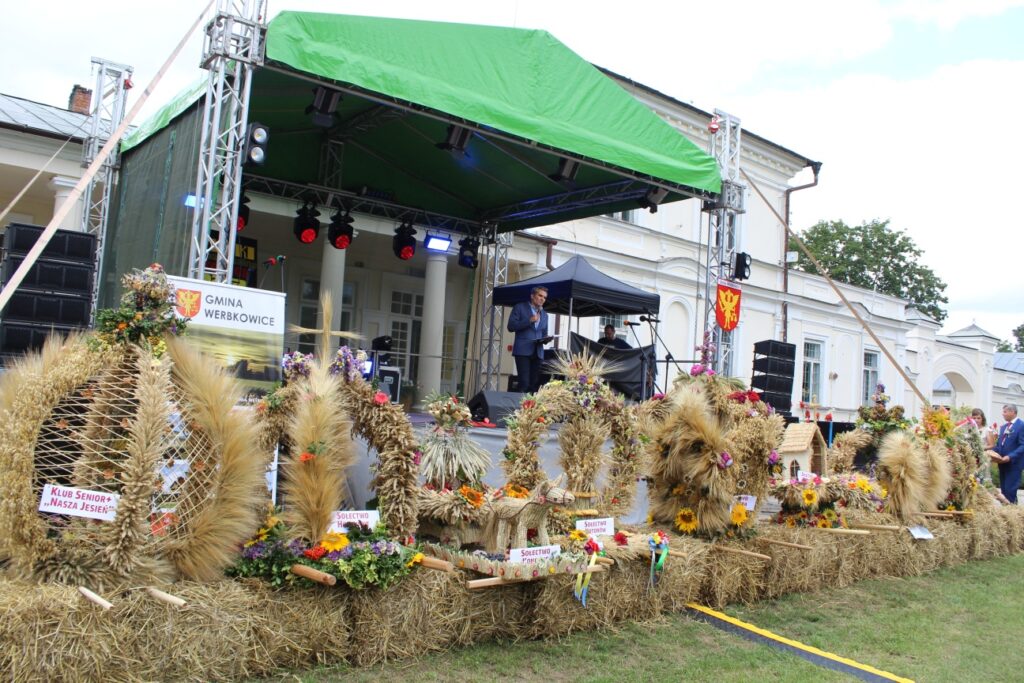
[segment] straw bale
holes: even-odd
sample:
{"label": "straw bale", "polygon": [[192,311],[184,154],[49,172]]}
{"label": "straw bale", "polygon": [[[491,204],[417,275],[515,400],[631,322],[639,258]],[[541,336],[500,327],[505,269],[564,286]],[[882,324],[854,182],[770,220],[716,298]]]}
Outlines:
{"label": "straw bale", "polygon": [[[463,585],[461,589],[465,594],[462,598],[466,611],[457,632],[455,642],[464,645],[495,639],[504,639],[516,640],[527,636],[534,614],[534,599],[539,582],[524,582],[519,584],[492,587],[484,589],[470,590]],[[479,578],[479,575],[466,572],[459,575],[464,579]]]}
{"label": "straw bale", "polygon": [[250,579],[241,582],[254,598],[257,610],[266,616],[266,624],[256,632],[255,659],[261,662],[260,669],[295,668],[307,668],[315,664],[328,664],[342,661],[350,656],[352,632],[350,602],[352,592],[344,589],[318,586],[306,589],[273,590],[262,581]]}
{"label": "straw bale", "polygon": [[710,544],[690,537],[670,535],[670,549],[684,554],[685,557],[670,556],[667,560],[662,575],[657,584],[657,591],[661,598],[664,612],[678,612],[683,610],[688,603],[698,600],[707,575],[709,559],[712,554]]}
{"label": "straw bale", "polygon": [[[749,543],[749,549],[772,556],[773,560],[766,570],[762,597],[768,599],[792,592],[818,590],[831,584],[829,574],[834,572],[836,565],[836,555],[835,548],[837,539],[828,534],[809,529],[791,528],[774,524],[759,524],[758,536]],[[761,538],[811,546],[812,550],[804,550],[760,542]]]}
{"label": "straw bale", "polygon": [[375,589],[353,592],[350,599],[352,634],[350,661],[358,666],[365,666],[389,660],[416,656],[431,651],[444,649],[464,638],[463,623],[467,610],[465,589],[462,576],[458,572],[416,571],[397,584],[385,590]]}
{"label": "straw bale", "polygon": [[707,567],[700,593],[700,602],[716,609],[731,603],[740,603],[749,604],[759,599],[765,587],[767,569],[765,561],[723,552],[710,552],[707,561]]}

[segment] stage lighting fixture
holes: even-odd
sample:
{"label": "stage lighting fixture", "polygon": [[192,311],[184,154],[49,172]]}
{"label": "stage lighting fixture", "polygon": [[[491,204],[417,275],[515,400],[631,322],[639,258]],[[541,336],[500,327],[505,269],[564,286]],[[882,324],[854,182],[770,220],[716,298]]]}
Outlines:
{"label": "stage lighting fixture", "polygon": [[395,231],[393,239],[393,251],[396,257],[402,260],[408,260],[412,259],[415,253],[416,245],[416,240],[414,236],[417,234],[411,223],[402,223]]}
{"label": "stage lighting fixture", "polygon": [[320,223],[317,219],[321,214],[312,203],[307,202],[297,211],[297,215],[294,221],[293,231],[297,239],[304,244],[310,244],[316,241],[319,233]]}
{"label": "stage lighting fixture", "polygon": [[427,233],[424,239],[424,246],[429,251],[442,252],[446,253],[452,242],[451,237],[445,235],[433,234]]}
{"label": "stage lighting fixture", "polygon": [[261,123],[253,122],[247,128],[244,146],[244,165],[253,166],[260,166],[265,163],[267,155],[267,145],[269,141],[269,128]]}
{"label": "stage lighting fixture", "polygon": [[571,185],[574,181],[579,170],[580,164],[578,161],[566,158],[561,158],[558,167],[558,171],[548,176],[553,180],[562,184],[567,184]]}
{"label": "stage lighting fixture", "polygon": [[749,279],[751,272],[752,258],[748,253],[742,252],[738,252],[734,254],[733,265],[732,279],[739,281]]}
{"label": "stage lighting fixture", "polygon": [[384,334],[371,340],[371,350],[376,358],[378,368],[381,366],[388,366],[392,363],[392,358],[389,352],[393,349],[393,338]]}
{"label": "stage lighting fixture", "polygon": [[335,120],[334,116],[341,98],[341,92],[336,90],[329,89],[323,86],[317,86],[313,91],[314,95],[314,99],[312,104],[306,107],[305,114],[312,114],[311,121],[314,126],[325,128],[331,128],[334,124]]}
{"label": "stage lighting fixture", "polygon": [[641,207],[649,209],[650,213],[656,213],[658,209],[658,205],[668,196],[668,190],[661,188],[651,188],[638,202]]}
{"label": "stage lighting fixture", "polygon": [[464,127],[452,124],[448,126],[446,139],[442,142],[435,144],[440,149],[453,152],[464,155],[469,142],[472,135],[472,131]]}
{"label": "stage lighting fixture", "polygon": [[354,221],[349,210],[344,214],[339,210],[332,216],[328,231],[328,240],[333,247],[340,250],[346,249],[352,242],[354,235],[353,223]]}
{"label": "stage lighting fixture", "polygon": [[248,205],[250,200],[247,196],[243,194],[240,200],[236,227],[236,232],[240,232],[244,230],[249,222],[250,214],[250,209]]}
{"label": "stage lighting fixture", "polygon": [[459,241],[458,265],[467,268],[476,268],[478,264],[478,252],[480,243],[476,237],[468,236]]}

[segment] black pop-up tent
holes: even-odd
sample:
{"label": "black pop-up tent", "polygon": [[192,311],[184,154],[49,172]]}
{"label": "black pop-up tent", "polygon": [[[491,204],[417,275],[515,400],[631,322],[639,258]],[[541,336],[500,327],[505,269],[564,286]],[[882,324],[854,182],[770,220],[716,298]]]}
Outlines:
{"label": "black pop-up tent", "polygon": [[551,271],[529,279],[497,287],[493,291],[493,305],[511,306],[528,300],[532,288],[538,286],[547,287],[548,295],[545,309],[550,313],[581,317],[590,317],[602,315],[657,314],[660,306],[660,296],[621,282],[597,270],[582,256],[574,256],[565,263]]}
{"label": "black pop-up tent", "polygon": [[[528,300],[532,288],[538,286],[547,287],[548,295],[545,309],[550,314],[567,314],[571,317],[591,317],[601,315],[658,314],[660,296],[621,282],[599,271],[581,256],[575,256],[564,264],[547,273],[493,289],[493,301],[495,305],[511,306]],[[618,350],[599,345],[576,334],[571,334],[570,351],[578,352],[586,348],[593,353],[601,353],[618,368],[606,377],[612,387],[630,397],[638,398],[650,396],[655,372],[654,345],[649,345],[638,349]],[[642,381],[645,367],[652,373],[647,382]]]}

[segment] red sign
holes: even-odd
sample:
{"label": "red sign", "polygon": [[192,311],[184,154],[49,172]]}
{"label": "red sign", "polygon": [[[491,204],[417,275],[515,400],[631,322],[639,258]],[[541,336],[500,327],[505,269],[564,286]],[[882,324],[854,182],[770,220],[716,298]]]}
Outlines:
{"label": "red sign", "polygon": [[731,331],[735,329],[739,321],[740,311],[741,291],[738,286],[719,282],[717,286],[716,307],[716,320],[719,327],[724,331]]}
{"label": "red sign", "polygon": [[196,290],[183,289],[179,288],[175,290],[176,302],[176,310],[182,317],[191,318],[199,313],[201,306],[201,292]]}

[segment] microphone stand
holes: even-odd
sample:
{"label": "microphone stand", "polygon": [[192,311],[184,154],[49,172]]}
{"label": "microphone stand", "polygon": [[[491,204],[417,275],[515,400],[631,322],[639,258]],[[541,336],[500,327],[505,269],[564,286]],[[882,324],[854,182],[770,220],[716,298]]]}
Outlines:
{"label": "microphone stand", "polygon": [[[648,399],[648,355],[643,350],[643,346],[634,328],[640,325],[640,323],[631,323],[627,322],[626,324],[630,329],[638,348],[641,352],[641,391],[640,395],[642,401]],[[656,381],[653,389],[658,390]]]}
{"label": "microphone stand", "polygon": [[[660,336],[657,330],[657,323],[661,322],[656,318],[652,322],[651,318],[654,316],[648,313],[645,317],[655,343],[660,343],[666,350],[666,357],[664,361],[666,365],[666,387],[668,382],[668,377],[669,363],[673,363],[679,372],[685,374],[685,370],[673,356],[664,341]],[[655,360],[655,364],[660,361]]]}

